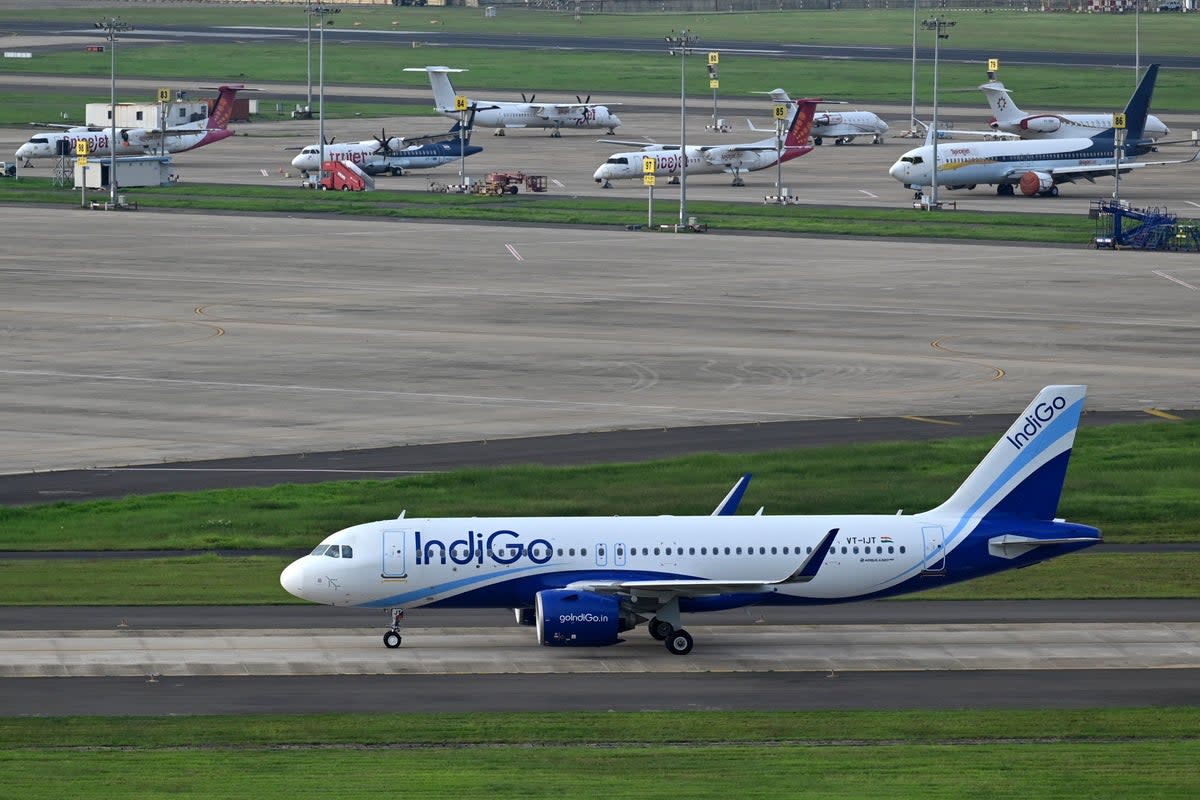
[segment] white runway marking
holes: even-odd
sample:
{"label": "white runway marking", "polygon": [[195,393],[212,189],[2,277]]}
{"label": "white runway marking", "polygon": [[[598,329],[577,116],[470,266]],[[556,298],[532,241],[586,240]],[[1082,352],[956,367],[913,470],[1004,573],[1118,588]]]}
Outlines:
{"label": "white runway marking", "polygon": [[514,245],[510,244],[505,244],[506,250],[518,261],[524,261],[524,259]]}
{"label": "white runway marking", "polygon": [[1200,288],[1187,282],[1172,276],[1164,272],[1155,269],[1154,274],[1158,276],[1173,282],[1186,288],[1195,291],[1200,291]]}
{"label": "white runway marking", "polygon": [[872,199],[878,199],[879,196],[869,191],[860,189],[861,190],[857,190]]}

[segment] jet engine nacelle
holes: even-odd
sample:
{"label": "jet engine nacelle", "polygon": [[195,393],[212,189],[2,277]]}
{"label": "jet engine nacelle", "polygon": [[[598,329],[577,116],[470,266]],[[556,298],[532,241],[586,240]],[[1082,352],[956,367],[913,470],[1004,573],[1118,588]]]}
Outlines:
{"label": "jet engine nacelle", "polygon": [[1052,189],[1054,185],[1053,177],[1046,173],[1030,171],[1022,175],[1019,182],[1019,187],[1023,195],[1030,196],[1046,192]]}
{"label": "jet engine nacelle", "polygon": [[620,602],[618,598],[593,592],[558,589],[538,592],[536,596],[536,613],[538,643],[549,646],[600,646],[616,644],[620,641],[618,634],[622,629]]}
{"label": "jet engine nacelle", "polygon": [[1051,115],[1040,115],[1022,119],[1020,123],[1020,129],[1038,133],[1052,133],[1059,130],[1062,124],[1062,120],[1059,117]]}

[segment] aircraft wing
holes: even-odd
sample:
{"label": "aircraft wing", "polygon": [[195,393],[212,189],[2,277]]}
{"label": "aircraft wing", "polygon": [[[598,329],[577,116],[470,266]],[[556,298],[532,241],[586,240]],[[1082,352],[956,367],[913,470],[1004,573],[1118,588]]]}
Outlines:
{"label": "aircraft wing", "polygon": [[638,147],[644,149],[651,147],[656,147],[661,148],[670,146],[648,141],[620,140],[609,138],[607,139],[598,139],[597,142],[608,144],[617,144]]}
{"label": "aircraft wing", "polygon": [[[1058,181],[1069,182],[1078,179],[1091,180],[1098,176],[1110,175],[1115,171],[1116,167],[1112,161],[1104,164],[1054,168],[1046,171]],[[1122,161],[1120,165],[1120,172],[1124,173],[1137,169],[1153,166],[1163,166],[1190,163],[1197,160],[1200,155],[1199,151],[1190,158],[1177,160],[1143,161]],[[1015,170],[1008,172],[1008,177],[1015,179],[1028,170]]]}
{"label": "aircraft wing", "polygon": [[840,529],[835,528],[829,531],[807,557],[787,577],[761,580],[743,580],[731,581],[692,579],[637,580],[633,581],[580,581],[569,584],[564,588],[608,594],[615,594],[634,597],[656,595],[692,597],[716,595],[730,593],[759,593],[771,591],[774,586],[810,582],[819,571]]}

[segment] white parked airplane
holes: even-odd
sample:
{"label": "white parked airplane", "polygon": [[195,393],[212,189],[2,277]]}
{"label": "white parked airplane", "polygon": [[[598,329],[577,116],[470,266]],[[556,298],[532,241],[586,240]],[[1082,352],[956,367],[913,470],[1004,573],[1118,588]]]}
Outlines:
{"label": "white parked airplane", "polygon": [[[522,102],[469,99],[469,103],[477,109],[475,124],[480,127],[496,128],[496,135],[504,135],[505,128],[534,128],[551,129],[551,137],[561,137],[561,129],[607,129],[610,136],[621,123],[620,119],[604,105],[590,103],[590,96],[586,99],[577,99],[577,103],[557,103],[535,102],[536,94],[525,101],[523,94]],[[457,118],[461,112],[455,110],[456,93],[448,74],[467,71],[443,66],[427,66],[419,68],[405,68],[405,72],[427,72],[433,90],[436,111],[452,118]]]}
{"label": "white parked airplane", "polygon": [[[210,115],[198,123],[191,123],[159,129],[153,128],[117,128],[116,156],[157,154],[162,149],[169,153],[184,152],[219,141],[234,135],[234,131],[227,129],[237,91],[246,89],[241,85],[226,85],[218,87],[218,95]],[[71,127],[63,132],[40,133],[33,136],[15,152],[18,159],[32,159],[58,157],[63,154],[74,157],[77,141],[84,140],[89,143],[89,156],[112,156],[112,128]]]}
{"label": "white parked airplane", "polygon": [[[815,114],[811,132],[813,144],[821,147],[825,138],[833,138],[835,146],[850,143],[858,136],[870,136],[873,144],[882,144],[884,134],[889,130],[889,126],[875,113],[867,111],[836,112],[819,112]],[[777,103],[790,102],[790,97],[784,89],[778,88],[768,93],[772,100]],[[759,132],[773,131],[773,128],[760,128],[755,126],[753,122],[747,119],[750,129]],[[843,101],[822,101],[826,103]]]}
{"label": "white parked airplane", "polygon": [[742,171],[757,171],[805,155],[813,150],[809,135],[818,99],[801,99],[794,102],[785,137],[780,148],[775,136],[750,143],[687,146],[686,154],[680,155],[681,145],[646,144],[641,142],[616,140],[619,144],[642,145],[642,150],[612,154],[594,173],[594,180],[605,188],[611,188],[610,180],[639,178],[643,176],[643,158],[654,158],[654,175],[675,178],[686,169],[687,175],[700,174],[733,173],[733,186],[743,186]]}
{"label": "white parked airplane", "polygon": [[[1024,139],[1089,137],[1113,127],[1113,114],[1028,114],[1016,106],[1003,83],[996,81],[989,81],[979,87],[987,97],[993,116],[988,125],[992,130],[1013,134]],[[1148,115],[1143,136],[1156,140],[1168,134],[1170,129],[1154,115]]]}
{"label": "white parked airplane", "polygon": [[[462,158],[483,151],[481,147],[470,144],[472,124],[470,115],[464,132],[460,135],[458,122],[446,133],[414,137],[388,137],[385,132],[372,139],[342,144],[330,143],[324,146],[325,161],[351,161],[369,175],[383,174],[402,175],[408,170],[431,168],[458,161]],[[304,147],[290,163],[305,175],[318,169],[322,150],[318,143]]]}
{"label": "white parked airplane", "polygon": [[[938,144],[936,184],[950,189],[973,188],[979,184],[995,184],[999,195],[1013,195],[1017,186],[1025,196],[1058,196],[1059,184],[1113,175],[1117,169],[1114,128],[1110,128],[1089,138],[996,141],[971,144]],[[1153,150],[1153,142],[1142,135],[1159,65],[1151,65],[1126,107],[1127,141],[1118,167],[1122,173],[1146,167],[1187,163],[1195,160],[1199,153],[1186,160],[1156,161],[1136,161],[1132,159]],[[925,145],[905,152],[890,168],[889,174],[908,188],[916,189],[918,198],[934,182],[932,130]]]}
{"label": "white parked airplane", "polygon": [[334,533],[283,571],[279,582],[291,594],[320,604],[392,609],[392,626],[382,638],[389,649],[401,645],[398,624],[406,607],[512,608],[518,623],[535,627],[537,640],[547,646],[598,646],[618,643],[622,634],[647,621],[649,634],[679,656],[692,651],[693,637],[682,627],[682,613],[761,605],[825,604],[904,594],[1032,564],[1100,543],[1099,529],[1056,519],[1059,499],[1086,393],[1084,385],[1057,385],[1044,388],[949,499],[932,510],[911,515],[732,515],[747,481],[743,478],[711,516],[410,519],[405,517],[357,525]]}

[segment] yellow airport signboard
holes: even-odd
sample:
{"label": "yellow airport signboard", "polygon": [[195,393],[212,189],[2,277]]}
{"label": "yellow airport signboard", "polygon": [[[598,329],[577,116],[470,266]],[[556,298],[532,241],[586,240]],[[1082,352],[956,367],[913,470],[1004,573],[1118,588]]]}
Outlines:
{"label": "yellow airport signboard", "polygon": [[88,166],[88,158],[85,156],[77,157],[76,164],[79,166],[84,167]]}
{"label": "yellow airport signboard", "polygon": [[773,106],[773,118],[777,120],[785,120],[787,117],[787,104],[777,104]]}
{"label": "yellow airport signboard", "polygon": [[171,98],[171,92],[169,88],[158,88],[158,102],[163,103],[170,102]]}
{"label": "yellow airport signboard", "polygon": [[648,157],[643,157],[642,164],[643,162],[643,173],[652,174],[655,172],[655,158],[646,156]]}
{"label": "yellow airport signboard", "polygon": [[715,79],[711,79],[709,82],[709,88],[714,89],[719,89],[719,80]]}
{"label": "yellow airport signboard", "polygon": [[1115,113],[1113,116],[1113,127],[1117,129],[1125,129],[1127,126],[1125,113]]}
{"label": "yellow airport signboard", "polygon": [[652,187],[655,186],[656,180],[656,176],[652,173],[648,173],[643,175],[643,185]]}
{"label": "yellow airport signboard", "polygon": [[456,95],[454,99],[454,110],[462,112],[468,110],[469,106],[469,102],[467,96]]}
{"label": "yellow airport signboard", "polygon": [[719,52],[708,52],[707,61],[708,65],[719,65]]}
{"label": "yellow airport signboard", "polygon": [[999,68],[999,59],[995,58],[988,58],[987,70],[991,72],[996,72]]}
{"label": "yellow airport signboard", "polygon": [[81,156],[86,157],[89,153],[89,142],[85,139],[80,139],[76,141],[75,151],[77,156]]}

